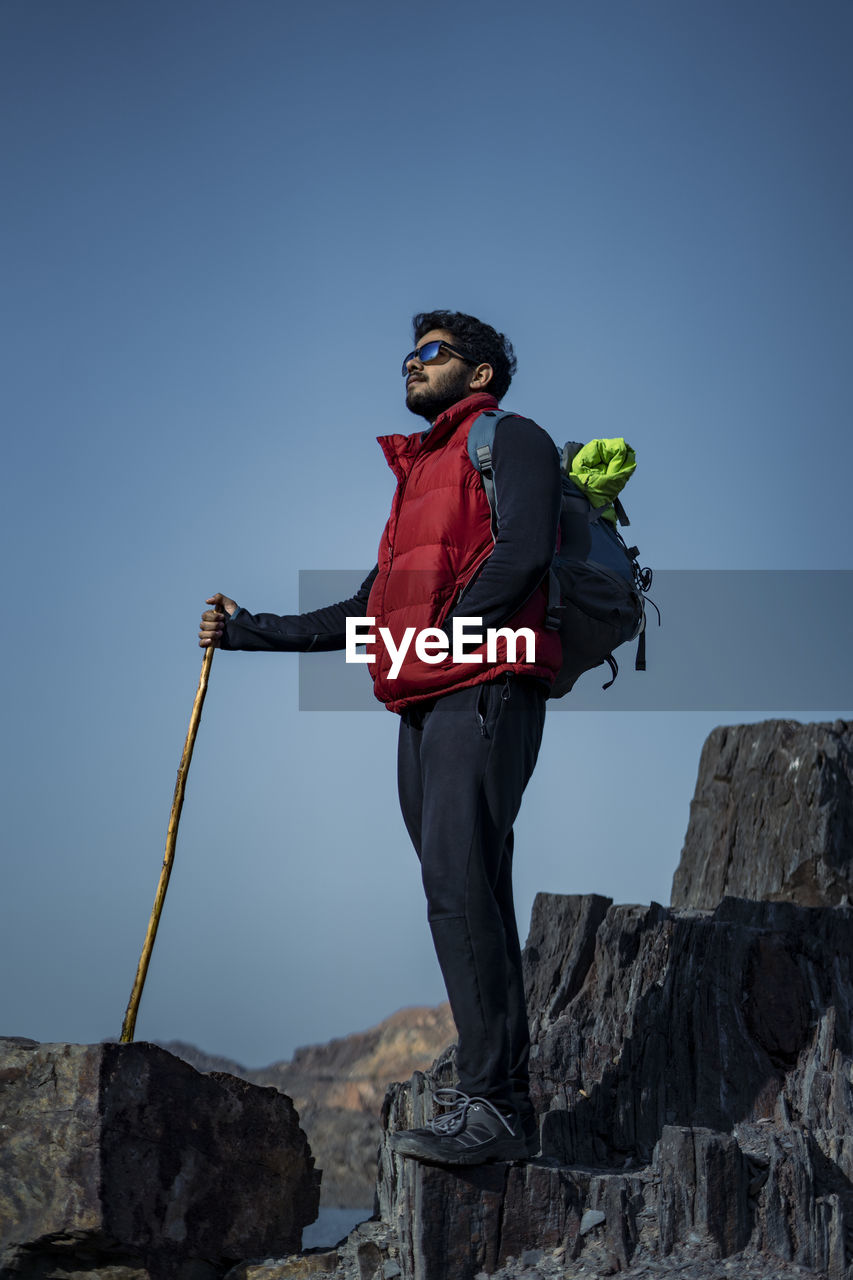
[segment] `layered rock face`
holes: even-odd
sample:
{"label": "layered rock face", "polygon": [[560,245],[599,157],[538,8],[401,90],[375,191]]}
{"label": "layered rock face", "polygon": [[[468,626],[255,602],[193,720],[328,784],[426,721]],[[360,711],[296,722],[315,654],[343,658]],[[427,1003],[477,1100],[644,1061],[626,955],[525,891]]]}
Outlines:
{"label": "layered rock face", "polygon": [[147,1044],[83,1046],[0,1039],[0,1276],[33,1279],[88,1271],[121,1274],[123,1280],[203,1280],[218,1276],[243,1257],[298,1250],[303,1227],[316,1219],[320,1180],[292,1103],[273,1089],[259,1089],[228,1074],[202,1075],[158,1047]]}
{"label": "layered rock face", "polygon": [[831,724],[802,724],[792,721],[768,721],[761,724],[718,728],[711,733],[703,749],[685,844],[671,893],[673,907],[713,908],[726,896],[797,902],[806,906],[836,906],[853,900],[853,729],[841,720]]}
{"label": "layered rock face", "polygon": [[[529,1163],[453,1172],[399,1159],[382,1148],[378,1197],[384,1221],[398,1224],[402,1275],[415,1280],[442,1275],[469,1280],[531,1250],[563,1246],[575,1258],[592,1243],[603,1247],[615,1266],[626,1267],[639,1245],[665,1255],[684,1240],[702,1243],[709,1257],[728,1256],[749,1247],[811,1267],[835,1280],[853,1278],[853,911],[725,899],[714,913],[611,905],[604,898],[537,897],[525,960],[529,993],[542,995],[532,1066],[533,1095],[540,1115],[542,1157]],[[452,1082],[452,1061],[447,1056],[430,1078],[420,1076],[389,1091],[385,1116],[389,1131],[425,1121],[431,1088]],[[544,954],[535,939],[548,940]]]}

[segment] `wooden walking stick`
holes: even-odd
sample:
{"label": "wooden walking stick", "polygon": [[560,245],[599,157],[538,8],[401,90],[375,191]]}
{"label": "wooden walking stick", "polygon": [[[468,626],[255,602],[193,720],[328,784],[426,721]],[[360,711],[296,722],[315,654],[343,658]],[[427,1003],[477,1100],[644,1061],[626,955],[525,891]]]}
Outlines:
{"label": "wooden walking stick", "polygon": [[[211,644],[206,648],[186,739],[178,770],[168,828],[164,860],[151,915],[131,994],[125,1015],[120,1038],[121,1043],[129,1043],[133,1041],[137,1013],[145,981],[174,860],[178,827],[184,798],[186,783],[206,692],[215,648]],[[221,604],[215,606],[216,612],[222,612]]]}

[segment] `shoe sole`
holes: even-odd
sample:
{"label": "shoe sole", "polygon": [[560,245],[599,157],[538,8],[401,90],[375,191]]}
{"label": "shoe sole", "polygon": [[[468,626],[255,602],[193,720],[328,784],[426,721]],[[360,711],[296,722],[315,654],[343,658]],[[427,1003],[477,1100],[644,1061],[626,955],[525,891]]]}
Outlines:
{"label": "shoe sole", "polygon": [[389,1135],[388,1146],[396,1154],[425,1163],[447,1167],[476,1165],[495,1162],[514,1162],[523,1161],[529,1158],[527,1146],[515,1139],[505,1142],[499,1141],[489,1145],[485,1151],[482,1147],[450,1153],[439,1153],[423,1147],[415,1141],[406,1141],[402,1133]]}

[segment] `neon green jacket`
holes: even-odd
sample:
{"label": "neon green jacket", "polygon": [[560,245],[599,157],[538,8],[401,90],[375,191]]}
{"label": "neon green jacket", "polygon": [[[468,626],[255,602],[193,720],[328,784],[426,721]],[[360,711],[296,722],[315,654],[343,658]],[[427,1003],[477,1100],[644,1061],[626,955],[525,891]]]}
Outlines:
{"label": "neon green jacket", "polygon": [[[636,457],[634,451],[623,438],[594,439],[582,447],[572,460],[569,472],[570,477],[587,496],[593,507],[598,507],[614,500],[619,494],[636,468]],[[605,513],[603,517],[616,524],[616,513],[612,510]]]}

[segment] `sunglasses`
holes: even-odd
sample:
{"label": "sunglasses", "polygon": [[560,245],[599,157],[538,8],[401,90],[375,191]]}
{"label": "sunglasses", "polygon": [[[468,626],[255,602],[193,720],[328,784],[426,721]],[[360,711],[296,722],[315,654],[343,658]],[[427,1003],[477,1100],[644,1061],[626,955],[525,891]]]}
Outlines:
{"label": "sunglasses", "polygon": [[402,364],[402,376],[406,376],[408,372],[407,366],[410,361],[417,360],[422,364],[447,363],[451,358],[456,357],[473,366],[478,362],[442,340],[435,340],[425,344],[409,353],[405,358]]}

